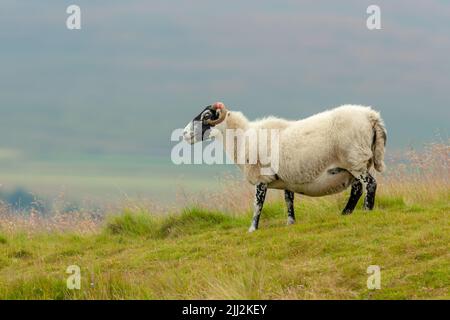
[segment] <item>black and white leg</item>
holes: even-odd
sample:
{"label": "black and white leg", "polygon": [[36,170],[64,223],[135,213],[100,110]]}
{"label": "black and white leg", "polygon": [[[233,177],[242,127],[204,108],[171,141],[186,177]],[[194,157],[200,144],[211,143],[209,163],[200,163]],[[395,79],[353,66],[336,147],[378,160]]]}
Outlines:
{"label": "black and white leg", "polygon": [[261,183],[256,185],[255,195],[254,212],[253,216],[252,223],[249,229],[249,232],[252,232],[258,229],[259,222],[260,216],[264,203],[266,195],[267,189],[267,185],[263,183]]}
{"label": "black and white leg", "polygon": [[356,178],[352,184],[351,190],[351,194],[347,204],[342,213],[343,215],[351,214],[355,208],[363,192],[363,185],[360,179]]}
{"label": "black and white leg", "polygon": [[377,187],[377,183],[374,177],[368,172],[363,176],[363,177],[366,188],[366,195],[364,201],[364,209],[367,210],[372,210],[374,207],[376,191]]}
{"label": "black and white leg", "polygon": [[290,225],[295,223],[294,203],[294,192],[293,192],[286,190],[285,191],[285,199],[287,210],[288,216],[287,220],[287,224]]}

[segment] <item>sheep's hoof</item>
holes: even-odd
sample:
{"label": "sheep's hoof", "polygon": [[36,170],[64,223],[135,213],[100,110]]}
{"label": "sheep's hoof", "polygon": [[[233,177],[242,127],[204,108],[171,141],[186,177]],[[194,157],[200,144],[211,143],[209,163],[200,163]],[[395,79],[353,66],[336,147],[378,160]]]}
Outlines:
{"label": "sheep's hoof", "polygon": [[348,215],[352,214],[353,210],[343,210],[342,213],[342,215]]}
{"label": "sheep's hoof", "polygon": [[295,219],[291,218],[293,217],[288,217],[287,221],[287,225],[291,225],[295,223]]}
{"label": "sheep's hoof", "polygon": [[253,224],[249,229],[248,232],[251,233],[257,230]]}

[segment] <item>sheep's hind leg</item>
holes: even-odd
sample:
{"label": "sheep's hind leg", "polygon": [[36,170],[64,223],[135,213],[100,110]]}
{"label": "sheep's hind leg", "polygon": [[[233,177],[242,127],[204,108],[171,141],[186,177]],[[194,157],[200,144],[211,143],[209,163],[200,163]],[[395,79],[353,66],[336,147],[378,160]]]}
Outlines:
{"label": "sheep's hind leg", "polygon": [[342,213],[343,215],[351,214],[355,208],[363,192],[363,187],[362,183],[359,179],[355,179],[355,180],[352,184],[351,190],[351,194],[347,204]]}
{"label": "sheep's hind leg", "polygon": [[366,173],[366,174],[363,179],[366,185],[366,195],[364,201],[364,209],[367,210],[373,210],[375,201],[376,190],[377,188],[377,183],[375,179],[370,173]]}
{"label": "sheep's hind leg", "polygon": [[288,217],[287,221],[287,225],[290,225],[295,223],[294,203],[294,192],[293,192],[286,190],[285,191],[285,200],[287,208]]}
{"label": "sheep's hind leg", "polygon": [[267,189],[267,184],[261,183],[256,185],[255,196],[254,213],[252,223],[249,229],[249,232],[252,232],[258,229],[259,222],[260,216],[262,210],[266,195]]}

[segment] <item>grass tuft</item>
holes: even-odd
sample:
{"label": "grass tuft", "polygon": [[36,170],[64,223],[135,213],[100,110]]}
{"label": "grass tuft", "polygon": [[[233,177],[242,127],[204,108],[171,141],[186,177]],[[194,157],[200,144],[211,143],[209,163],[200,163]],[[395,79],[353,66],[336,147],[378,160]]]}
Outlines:
{"label": "grass tuft", "polygon": [[129,210],[125,210],[123,214],[114,216],[109,218],[106,225],[106,231],[113,235],[140,236],[145,236],[149,237],[157,235],[158,231],[158,226],[157,222],[153,216],[149,213],[141,211],[137,212],[133,212]]}
{"label": "grass tuft", "polygon": [[405,206],[405,202],[403,198],[404,197],[396,196],[390,196],[385,195],[377,197],[376,202],[376,207],[380,209],[399,209],[404,207]]}
{"label": "grass tuft", "polygon": [[233,217],[226,214],[193,207],[185,210],[180,214],[169,214],[165,216],[155,216],[150,213],[141,211],[134,212],[129,210],[120,215],[116,215],[110,218],[106,225],[106,233],[113,235],[140,236],[155,239],[161,239],[181,236],[195,234],[210,230],[220,230],[229,229],[241,225],[245,221],[240,217]]}
{"label": "grass tuft", "polygon": [[163,220],[159,229],[159,233],[162,238],[171,237],[176,237],[186,235],[199,233],[206,230],[217,229],[228,229],[238,225],[239,220],[223,213],[210,211],[198,208],[185,209],[180,215],[171,215]]}

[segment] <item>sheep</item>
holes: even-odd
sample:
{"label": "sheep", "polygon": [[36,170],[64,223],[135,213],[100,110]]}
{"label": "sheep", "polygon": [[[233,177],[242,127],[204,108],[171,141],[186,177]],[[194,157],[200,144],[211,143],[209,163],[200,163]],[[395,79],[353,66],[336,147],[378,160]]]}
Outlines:
{"label": "sheep", "polygon": [[[341,214],[351,214],[363,193],[363,185],[366,190],[363,208],[371,211],[374,207],[377,182],[369,171],[373,166],[379,173],[385,168],[384,157],[387,135],[383,120],[378,112],[367,106],[345,105],[325,111],[304,119],[295,121],[269,117],[254,121],[250,121],[240,112],[228,110],[223,103],[218,102],[208,106],[184,128],[184,140],[191,144],[214,137],[221,139],[229,156],[236,161],[239,150],[244,150],[246,156],[245,163],[236,163],[244,174],[246,180],[255,186],[255,198],[253,219],[248,232],[252,232],[258,229],[260,216],[268,189],[279,189],[284,191],[288,215],[287,225],[295,223],[294,202],[294,193],[315,197],[328,195],[341,192],[351,186],[350,197]],[[262,174],[261,154],[257,153],[257,160],[254,164],[248,161],[248,149],[245,141],[238,142],[235,138],[227,140],[227,131],[233,129],[243,131],[265,129],[279,134],[278,147],[279,162],[277,171]],[[227,148],[230,143],[235,146]],[[262,139],[258,134],[257,139]]]}

